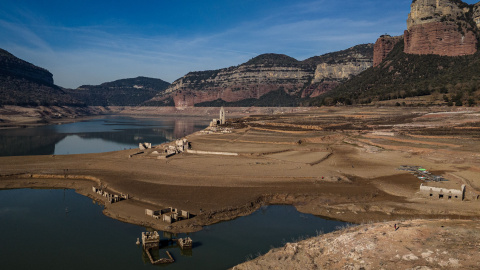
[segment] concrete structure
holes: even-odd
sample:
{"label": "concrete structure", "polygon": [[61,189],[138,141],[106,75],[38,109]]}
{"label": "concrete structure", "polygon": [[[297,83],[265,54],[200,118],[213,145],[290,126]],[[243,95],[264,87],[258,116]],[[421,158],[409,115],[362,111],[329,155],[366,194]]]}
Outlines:
{"label": "concrete structure", "polygon": [[431,186],[427,186],[422,184],[420,186],[420,193],[426,197],[434,199],[441,199],[448,200],[463,201],[465,197],[465,192],[466,186],[462,185],[460,189],[448,189],[440,187]]}
{"label": "concrete structure", "polygon": [[139,149],[142,150],[150,149],[152,148],[152,144],[150,143],[145,142],[143,143],[139,143]]}
{"label": "concrete structure", "polygon": [[240,155],[238,153],[224,152],[205,151],[198,150],[187,150],[187,153],[203,155],[214,155],[231,156],[236,156]]}
{"label": "concrete structure", "polygon": [[159,219],[161,218],[161,214],[160,211],[156,211],[148,209],[145,209],[145,213],[146,215],[151,217],[155,219]]}

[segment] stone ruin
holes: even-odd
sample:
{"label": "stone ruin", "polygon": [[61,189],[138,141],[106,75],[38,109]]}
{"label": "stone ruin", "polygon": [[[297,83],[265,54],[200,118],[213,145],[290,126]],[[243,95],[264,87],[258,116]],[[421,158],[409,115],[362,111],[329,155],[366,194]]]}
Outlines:
{"label": "stone ruin", "polygon": [[128,200],[129,198],[129,194],[123,194],[123,193],[119,195],[107,192],[100,188],[95,188],[97,187],[92,186],[92,191],[97,194],[106,198],[107,202],[111,203],[115,203],[124,200]]}
{"label": "stone ruin", "polygon": [[142,232],[142,244],[144,249],[154,248],[158,248],[159,246],[160,240],[160,236],[157,231],[153,231],[155,232]]}
{"label": "stone ruin", "polygon": [[224,125],[226,122],[225,117],[226,117],[224,108],[222,106],[219,113],[219,119],[213,119],[210,124],[210,127],[215,127],[220,125]]}
{"label": "stone ruin", "polygon": [[191,249],[192,249],[193,245],[193,242],[191,238],[189,237],[185,237],[187,238],[179,238],[177,241],[177,242],[182,250]]}
{"label": "stone ruin", "polygon": [[145,142],[143,143],[139,143],[139,149],[142,150],[150,149],[152,148],[152,144],[150,143]]}
{"label": "stone ruin", "polygon": [[158,220],[162,219],[161,220],[170,224],[181,220],[189,219],[192,217],[191,216],[190,212],[183,210],[179,210],[175,208],[171,207],[168,208],[156,211],[148,209],[145,209],[145,215],[146,215]]}
{"label": "stone ruin", "polygon": [[449,189],[431,186],[426,186],[422,184],[420,186],[420,193],[426,197],[434,199],[447,200],[463,201],[465,197],[465,193],[466,187],[465,185],[462,185],[460,189]]}
{"label": "stone ruin", "polygon": [[174,145],[167,145],[164,149],[165,154],[166,152],[167,157],[177,154],[185,152],[189,149],[190,149],[190,144],[187,139],[183,138],[185,139],[180,139],[176,140]]}

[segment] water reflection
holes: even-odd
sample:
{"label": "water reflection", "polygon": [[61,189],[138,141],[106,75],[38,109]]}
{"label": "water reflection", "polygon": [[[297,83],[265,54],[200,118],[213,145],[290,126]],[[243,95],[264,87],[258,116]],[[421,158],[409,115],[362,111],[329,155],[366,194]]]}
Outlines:
{"label": "water reflection", "polygon": [[0,130],[0,156],[43,155],[51,155],[76,154],[105,152],[136,148],[140,142],[149,142],[156,144],[174,140],[202,129],[208,125],[208,120],[184,117],[180,118],[148,118],[136,119],[124,117],[108,117],[110,118],[92,120],[61,125],[53,125],[30,128],[23,128]]}

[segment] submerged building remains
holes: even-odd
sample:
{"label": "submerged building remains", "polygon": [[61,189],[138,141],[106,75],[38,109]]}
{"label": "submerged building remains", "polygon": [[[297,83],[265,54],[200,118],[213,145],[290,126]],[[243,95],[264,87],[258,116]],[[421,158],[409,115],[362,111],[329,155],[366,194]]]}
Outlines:
{"label": "submerged building remains", "polygon": [[157,248],[159,247],[160,240],[160,236],[157,231],[153,231],[155,232],[142,232],[142,245],[144,249]]}
{"label": "submerged building remains", "polygon": [[210,124],[210,127],[214,127],[220,125],[224,125],[226,122],[225,117],[226,119],[226,116],[225,111],[223,106],[222,106],[219,113],[219,119],[213,119]]}
{"label": "submerged building remains", "polygon": [[192,217],[191,216],[190,212],[183,210],[179,210],[175,208],[171,207],[168,208],[156,211],[148,209],[145,209],[145,215],[149,216],[155,219],[160,219],[165,222],[170,223],[170,224],[181,220],[189,219]]}
{"label": "submerged building remains", "polygon": [[92,186],[92,191],[97,194],[106,198],[107,202],[111,203],[115,203],[120,201],[123,200],[128,200],[129,198],[129,194],[114,194],[106,191],[100,188],[95,188],[97,187]]}
{"label": "submerged building remains", "polygon": [[450,189],[438,187],[431,186],[427,186],[422,184],[420,186],[420,193],[426,197],[434,199],[447,200],[463,201],[465,198],[465,192],[466,186],[462,185],[460,189]]}

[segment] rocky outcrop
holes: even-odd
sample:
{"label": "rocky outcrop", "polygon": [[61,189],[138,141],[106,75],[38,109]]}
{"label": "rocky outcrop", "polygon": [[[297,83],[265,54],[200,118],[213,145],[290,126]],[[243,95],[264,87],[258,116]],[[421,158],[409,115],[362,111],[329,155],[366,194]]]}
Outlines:
{"label": "rocky outcrop", "polygon": [[38,106],[39,105],[45,106],[60,105],[85,105],[73,98],[62,89],[54,84],[53,75],[48,71],[18,58],[4,50],[0,49],[0,105]]}
{"label": "rocky outcrop", "polygon": [[317,96],[335,87],[338,83],[346,80],[372,66],[373,62],[373,44],[359,45],[343,51],[310,58],[301,62],[286,55],[274,54],[264,54],[254,58],[247,62],[238,66],[218,70],[195,72],[191,72],[174,82],[165,92],[158,95],[147,103],[158,102],[172,98],[177,108],[183,108],[195,106],[195,104],[220,100],[227,102],[236,102],[249,99],[258,99],[271,92],[281,90],[293,97],[312,97]]}
{"label": "rocky outcrop", "polygon": [[458,0],[414,0],[411,6],[411,11],[408,17],[407,24],[407,29],[404,34],[405,52],[411,54],[433,54],[445,56],[456,56],[473,54],[477,51],[478,35],[478,24],[480,24],[479,8],[478,4],[474,5],[470,5]]}
{"label": "rocky outcrop", "polygon": [[393,49],[396,44],[400,41],[402,40],[403,36],[397,36],[393,37],[389,35],[382,35],[376,42],[374,46],[373,65],[375,67],[379,65]]}
{"label": "rocky outcrop", "polygon": [[323,63],[318,65],[315,71],[314,82],[323,81],[327,79],[334,80],[346,80],[358,74],[372,66],[372,62],[371,59],[366,60],[362,59],[359,59],[358,62],[340,63],[333,64]]}
{"label": "rocky outcrop", "polygon": [[476,230],[480,223],[477,221],[463,220],[418,220],[379,223],[363,225],[333,232],[294,243],[288,243],[281,247],[273,249],[264,255],[231,268],[237,270],[290,269],[294,270],[299,269],[478,269],[478,251],[475,247],[480,239]]}
{"label": "rocky outcrop", "polygon": [[473,17],[474,21],[476,24],[478,29],[480,29],[480,3],[478,3],[474,5],[473,12]]}
{"label": "rocky outcrop", "polygon": [[0,48],[0,74],[4,76],[9,76],[31,80],[41,83],[50,85],[54,85],[53,76],[48,70],[36,66],[32,64],[22,60],[18,58],[6,51]]}

